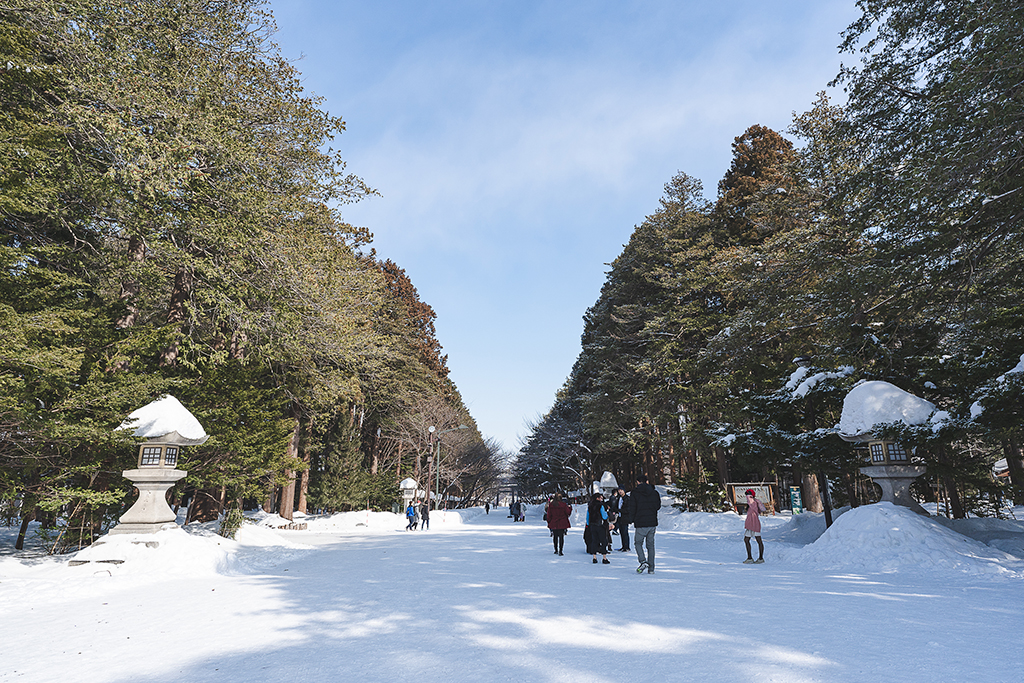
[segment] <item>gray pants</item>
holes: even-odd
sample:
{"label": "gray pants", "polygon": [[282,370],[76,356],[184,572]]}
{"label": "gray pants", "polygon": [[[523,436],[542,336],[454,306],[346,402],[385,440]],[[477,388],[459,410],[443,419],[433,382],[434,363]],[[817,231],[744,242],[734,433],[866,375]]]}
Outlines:
{"label": "gray pants", "polygon": [[[638,560],[641,564],[645,562],[648,564],[648,570],[653,572],[655,567],[655,534],[658,527],[635,527],[634,542]],[[645,544],[646,546],[646,557],[645,554]]]}

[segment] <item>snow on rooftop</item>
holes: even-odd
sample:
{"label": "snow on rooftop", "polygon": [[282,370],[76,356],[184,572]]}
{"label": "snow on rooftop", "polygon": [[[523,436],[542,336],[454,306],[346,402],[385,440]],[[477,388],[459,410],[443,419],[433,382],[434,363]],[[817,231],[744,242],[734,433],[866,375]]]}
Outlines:
{"label": "snow on rooftop", "polygon": [[927,422],[935,409],[934,404],[884,381],[869,381],[854,387],[846,396],[838,429],[841,435],[852,436],[859,436],[871,433],[877,425],[900,422],[910,425],[919,425]]}
{"label": "snow on rooftop", "polygon": [[134,411],[118,426],[117,430],[133,429],[133,436],[150,439],[175,434],[181,438],[176,441],[192,445],[198,445],[205,442],[208,436],[201,424],[176,398],[170,395],[166,395]]}

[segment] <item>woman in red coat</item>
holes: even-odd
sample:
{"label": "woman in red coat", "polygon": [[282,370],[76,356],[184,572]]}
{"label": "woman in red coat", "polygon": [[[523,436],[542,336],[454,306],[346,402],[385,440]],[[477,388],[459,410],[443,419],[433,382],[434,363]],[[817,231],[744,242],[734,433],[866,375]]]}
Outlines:
{"label": "woman in red coat", "polygon": [[555,493],[553,499],[548,502],[545,510],[548,528],[551,530],[554,546],[554,552],[558,555],[563,555],[564,539],[567,531],[571,526],[569,519],[571,512],[571,506],[562,500],[562,493]]}

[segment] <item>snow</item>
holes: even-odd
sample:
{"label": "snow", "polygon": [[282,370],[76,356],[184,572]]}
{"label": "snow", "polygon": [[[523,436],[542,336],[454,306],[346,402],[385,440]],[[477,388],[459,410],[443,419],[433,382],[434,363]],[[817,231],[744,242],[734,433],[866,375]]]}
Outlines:
{"label": "snow", "polygon": [[811,375],[809,369],[804,367],[798,368],[790,377],[785,388],[793,393],[794,398],[803,398],[821,382],[830,379],[838,379],[852,374],[855,369],[851,366],[844,366],[833,372],[819,372]]}
{"label": "snow", "polygon": [[153,438],[165,436],[176,432],[183,440],[191,445],[198,445],[206,441],[208,437],[204,429],[197,419],[172,395],[166,395],[134,411],[118,426],[117,430],[134,429],[133,435],[142,438]]}
{"label": "snow", "polygon": [[[995,383],[996,386],[1005,383],[1008,375],[1013,374],[1024,373],[1024,354],[1022,354],[1017,365],[1002,375],[996,378]],[[979,400],[971,405],[970,410],[971,420],[975,419],[983,413],[984,409]]]}
{"label": "snow", "polygon": [[[611,565],[593,565],[583,549],[580,506],[575,505],[564,557],[555,556],[536,504],[525,522],[513,524],[502,509],[434,512],[429,531],[405,532],[403,516],[362,511],[327,516],[303,515],[308,531],[284,531],[277,515],[255,514],[232,541],[215,535],[215,523],[143,536],[118,535],[68,558],[11,551],[16,528],[0,529],[0,681],[102,683],[394,680],[596,682],[647,680],[842,682],[1018,681],[1024,654],[1011,640],[1024,621],[1024,507],[1013,510],[1017,520],[928,518],[886,503],[839,511],[827,532],[821,514],[763,516],[766,565],[743,565],[742,516],[735,513],[680,513],[666,505],[657,534],[657,574],[636,575],[634,554],[611,552]],[[68,559],[89,562],[69,567]]]}
{"label": "snow", "polygon": [[901,422],[911,426],[925,423],[935,410],[934,404],[907,392],[887,382],[881,381],[868,381],[855,386],[845,398],[838,430],[843,436],[859,436],[871,433],[876,425]]}

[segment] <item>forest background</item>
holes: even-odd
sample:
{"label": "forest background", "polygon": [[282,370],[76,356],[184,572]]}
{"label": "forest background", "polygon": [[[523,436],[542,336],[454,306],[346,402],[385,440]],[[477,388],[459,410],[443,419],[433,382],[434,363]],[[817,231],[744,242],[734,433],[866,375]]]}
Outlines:
{"label": "forest background", "polygon": [[[775,482],[785,495],[791,485],[801,486],[806,507],[816,512],[875,500],[878,492],[860,472],[865,454],[839,438],[836,430],[847,391],[862,380],[884,380],[932,402],[946,420],[912,427],[897,422],[880,428],[881,435],[901,442],[928,471],[914,486],[920,499],[935,501],[951,516],[998,514],[1006,495],[1024,502],[1024,466],[1021,459],[1024,299],[1022,295],[1024,178],[1024,7],[1011,2],[859,0],[860,17],[843,32],[840,50],[854,58],[829,86],[842,86],[847,101],[838,107],[823,93],[810,111],[795,116],[785,134],[754,124],[734,140],[732,164],[718,185],[715,201],[705,200],[700,182],[682,172],[668,181],[660,206],[639,225],[610,269],[599,298],[584,318],[582,351],[550,411],[537,421],[513,469],[522,491],[580,490],[609,470],[627,490],[642,472],[658,483],[674,484],[687,509],[722,509],[727,482]],[[1006,458],[1005,477],[993,478],[993,463]]]}
{"label": "forest background", "polygon": [[212,434],[203,446],[184,449],[180,465],[189,475],[171,494],[173,504],[188,504],[190,521],[214,520],[224,509],[259,504],[290,519],[294,510],[391,509],[402,477],[420,478],[430,454],[441,497],[454,503],[480,500],[495,483],[503,457],[496,445],[482,438],[451,379],[434,330],[434,315],[400,266],[370,250],[371,232],[343,221],[342,207],[374,193],[330,147],[345,126],[302,89],[298,73],[273,44],[274,20],[259,0],[14,1],[0,7],[0,191],[0,505],[8,522],[21,522],[20,549],[30,520],[39,520],[54,535],[52,550],[75,549],[105,531],[131,501],[131,486],[119,473],[135,463],[136,447],[127,433],[113,430],[131,411],[164,394],[174,394]]}

